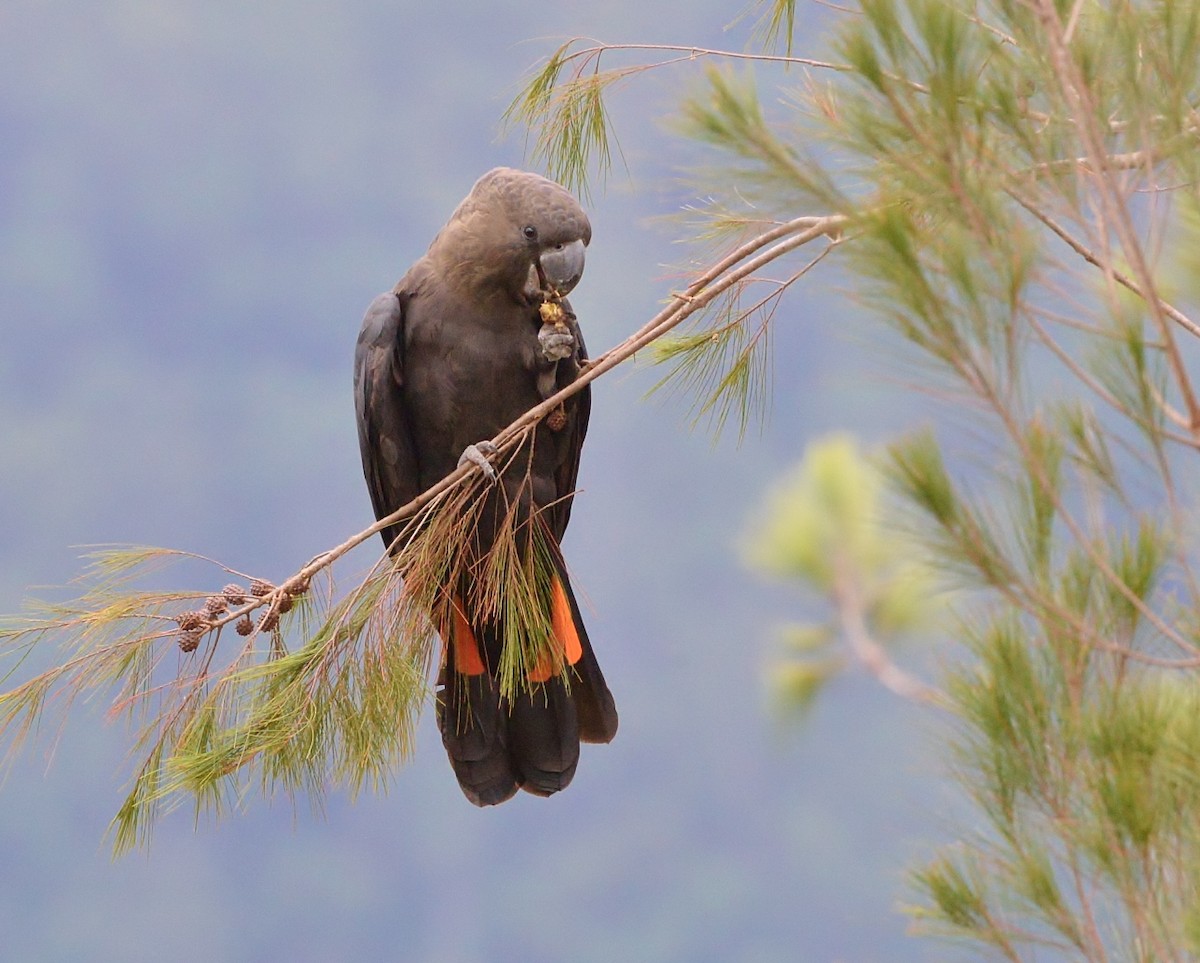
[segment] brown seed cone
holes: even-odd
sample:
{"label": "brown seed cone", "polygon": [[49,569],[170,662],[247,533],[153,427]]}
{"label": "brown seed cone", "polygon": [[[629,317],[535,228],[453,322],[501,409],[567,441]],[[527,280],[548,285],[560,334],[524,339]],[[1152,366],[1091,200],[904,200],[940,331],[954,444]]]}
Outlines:
{"label": "brown seed cone", "polygon": [[264,580],[258,579],[254,579],[250,585],[250,594],[255,597],[260,598],[266,595],[275,588],[272,584]]}
{"label": "brown seed cone", "polygon": [[259,621],[259,628],[263,631],[273,631],[278,625],[279,619],[277,610],[271,609],[264,613]]}
{"label": "brown seed cone", "polygon": [[286,613],[292,609],[293,605],[293,599],[291,595],[287,594],[283,594],[278,601],[277,606],[278,612],[281,614]]}
{"label": "brown seed cone", "polygon": [[202,634],[199,630],[193,629],[182,633],[178,641],[179,647],[183,652],[188,653],[195,651],[199,644]]}
{"label": "brown seed cone", "polygon": [[226,597],[222,594],[208,597],[205,603],[204,613],[210,619],[218,617],[228,610],[229,603]]}
{"label": "brown seed cone", "polygon": [[561,403],[546,416],[546,425],[552,431],[557,432],[562,430],[566,425],[567,419],[564,406]]}
{"label": "brown seed cone", "polygon": [[254,626],[253,622],[249,614],[245,614],[235,624],[235,629],[240,636],[248,636],[253,632]]}
{"label": "brown seed cone", "polygon": [[223,588],[221,593],[230,604],[235,606],[244,604],[248,599],[248,593],[245,587],[235,583],[231,583]]}
{"label": "brown seed cone", "polygon": [[208,617],[204,611],[186,611],[175,618],[182,632],[186,633],[200,629],[208,624]]}

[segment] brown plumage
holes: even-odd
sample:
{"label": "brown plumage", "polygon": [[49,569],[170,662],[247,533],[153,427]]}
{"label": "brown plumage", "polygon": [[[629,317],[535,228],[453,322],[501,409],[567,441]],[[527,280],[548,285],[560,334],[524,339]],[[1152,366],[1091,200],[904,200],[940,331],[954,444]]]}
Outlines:
{"label": "brown plumage", "polygon": [[[483,175],[432,243],[391,292],[377,297],[366,312],[355,357],[355,395],[364,471],[377,517],[384,517],[454,470],[467,449],[494,436],[513,420],[577,376],[586,349],[568,302],[550,325],[538,311],[549,297],[556,303],[578,282],[591,229],[585,214],[566,189],[538,175],[504,168]],[[566,787],[576,770],[580,741],[609,742],[617,729],[617,712],[588,639],[558,546],[568,522],[591,398],[585,387],[539,425],[530,440],[511,459],[485,501],[473,538],[476,553],[488,553],[504,512],[515,505],[517,525],[545,523],[553,569],[546,613],[561,659],[571,667],[569,689],[551,666],[534,666],[522,693],[510,703],[500,698],[497,676],[504,626],[470,611],[471,585],[447,586],[453,602],[439,629],[446,644],[437,711],[444,744],[465,795],[478,806],[503,802],[520,788],[544,796]],[[381,534],[390,547],[399,531],[390,528]]]}

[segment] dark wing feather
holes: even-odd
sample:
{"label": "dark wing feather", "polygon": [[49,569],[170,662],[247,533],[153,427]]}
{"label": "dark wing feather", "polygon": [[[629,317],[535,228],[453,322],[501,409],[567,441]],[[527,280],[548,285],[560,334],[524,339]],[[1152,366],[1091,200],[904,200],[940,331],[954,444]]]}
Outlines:
{"label": "dark wing feather", "polygon": [[[363,469],[376,517],[380,519],[419,495],[419,470],[405,403],[403,358],[404,308],[402,297],[393,291],[376,297],[366,311],[355,351],[354,392]],[[393,525],[381,533],[386,545],[391,546],[401,530]]]}

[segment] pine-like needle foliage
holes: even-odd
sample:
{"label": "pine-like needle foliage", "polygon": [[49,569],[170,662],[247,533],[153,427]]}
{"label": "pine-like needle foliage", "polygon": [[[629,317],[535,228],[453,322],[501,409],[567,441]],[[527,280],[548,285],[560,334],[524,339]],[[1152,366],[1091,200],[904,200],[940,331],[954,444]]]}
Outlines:
{"label": "pine-like needle foliage", "polygon": [[[550,664],[566,675],[551,649],[547,599],[557,548],[540,518],[510,510],[498,527],[496,550],[480,559],[472,532],[491,486],[468,478],[427,499],[403,522],[391,556],[383,559],[347,593],[337,595],[329,567],[347,551],[375,532],[373,528],[316,559],[278,587],[187,553],[151,548],[114,548],[95,551],[76,600],[37,606],[0,629],[0,644],[15,663],[5,677],[9,684],[26,657],[41,644],[63,640],[69,648],[60,664],[0,693],[0,729],[14,752],[52,709],[64,714],[76,697],[98,692],[111,696],[113,714],[135,722],[134,775],[111,826],[117,852],[148,842],[156,816],[191,797],[198,815],[238,805],[249,794],[306,797],[317,806],[329,788],[381,790],[412,750],[414,726],[430,697],[429,674],[437,649],[435,628],[447,622],[455,586],[473,585],[472,607],[482,620],[501,621],[507,628],[499,688],[509,698],[526,686],[533,667]],[[200,592],[134,590],[171,562],[198,566],[203,577],[230,584]]]}
{"label": "pine-like needle foliage", "polygon": [[[1197,499],[1189,479],[1200,456],[1196,258],[1200,131],[1200,2],[1121,3],[984,0],[864,0],[836,15],[832,60],[800,59],[795,0],[762,3],[755,50],[724,54],[743,66],[707,69],[680,111],[682,134],[714,149],[717,162],[694,177],[706,202],[688,215],[705,264],[754,264],[740,283],[685,333],[659,343],[655,357],[671,366],[664,382],[692,393],[697,414],[744,424],[761,401],[769,327],[788,318],[788,288],[806,272],[788,263],[796,248],[778,243],[822,217],[854,296],[908,345],[905,367],[918,390],[945,399],[946,419],[891,446],[885,471],[906,510],[891,522],[909,527],[947,580],[963,589],[957,633],[970,655],[947,679],[945,704],[954,713],[957,769],[984,822],[913,875],[921,924],[1008,960],[1031,959],[1044,950],[1086,960],[1184,960],[1200,955],[1200,756],[1196,703],[1200,696],[1200,584],[1195,547]],[[540,143],[576,171],[587,169],[579,141],[555,140],[552,110],[527,117],[550,137]],[[806,672],[792,687],[809,699],[830,665],[809,658]],[[830,641],[808,630],[797,641],[810,654]],[[602,48],[635,57],[646,47]]]}

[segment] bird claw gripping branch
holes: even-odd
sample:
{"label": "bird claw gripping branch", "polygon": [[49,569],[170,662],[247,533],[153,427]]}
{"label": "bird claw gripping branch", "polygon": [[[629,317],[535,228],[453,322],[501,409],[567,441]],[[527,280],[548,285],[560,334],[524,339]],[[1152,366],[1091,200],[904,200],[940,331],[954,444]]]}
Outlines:
{"label": "bird claw gripping branch", "polygon": [[484,475],[491,481],[497,481],[498,475],[488,457],[498,453],[498,448],[491,441],[481,441],[474,444],[468,445],[460,457],[458,463],[459,467],[465,464],[472,464],[479,468]]}
{"label": "bird claw gripping branch", "polygon": [[544,324],[540,329],[537,336],[542,360],[546,363],[552,365],[563,359],[570,357],[575,350],[576,344],[575,338],[565,324]]}

